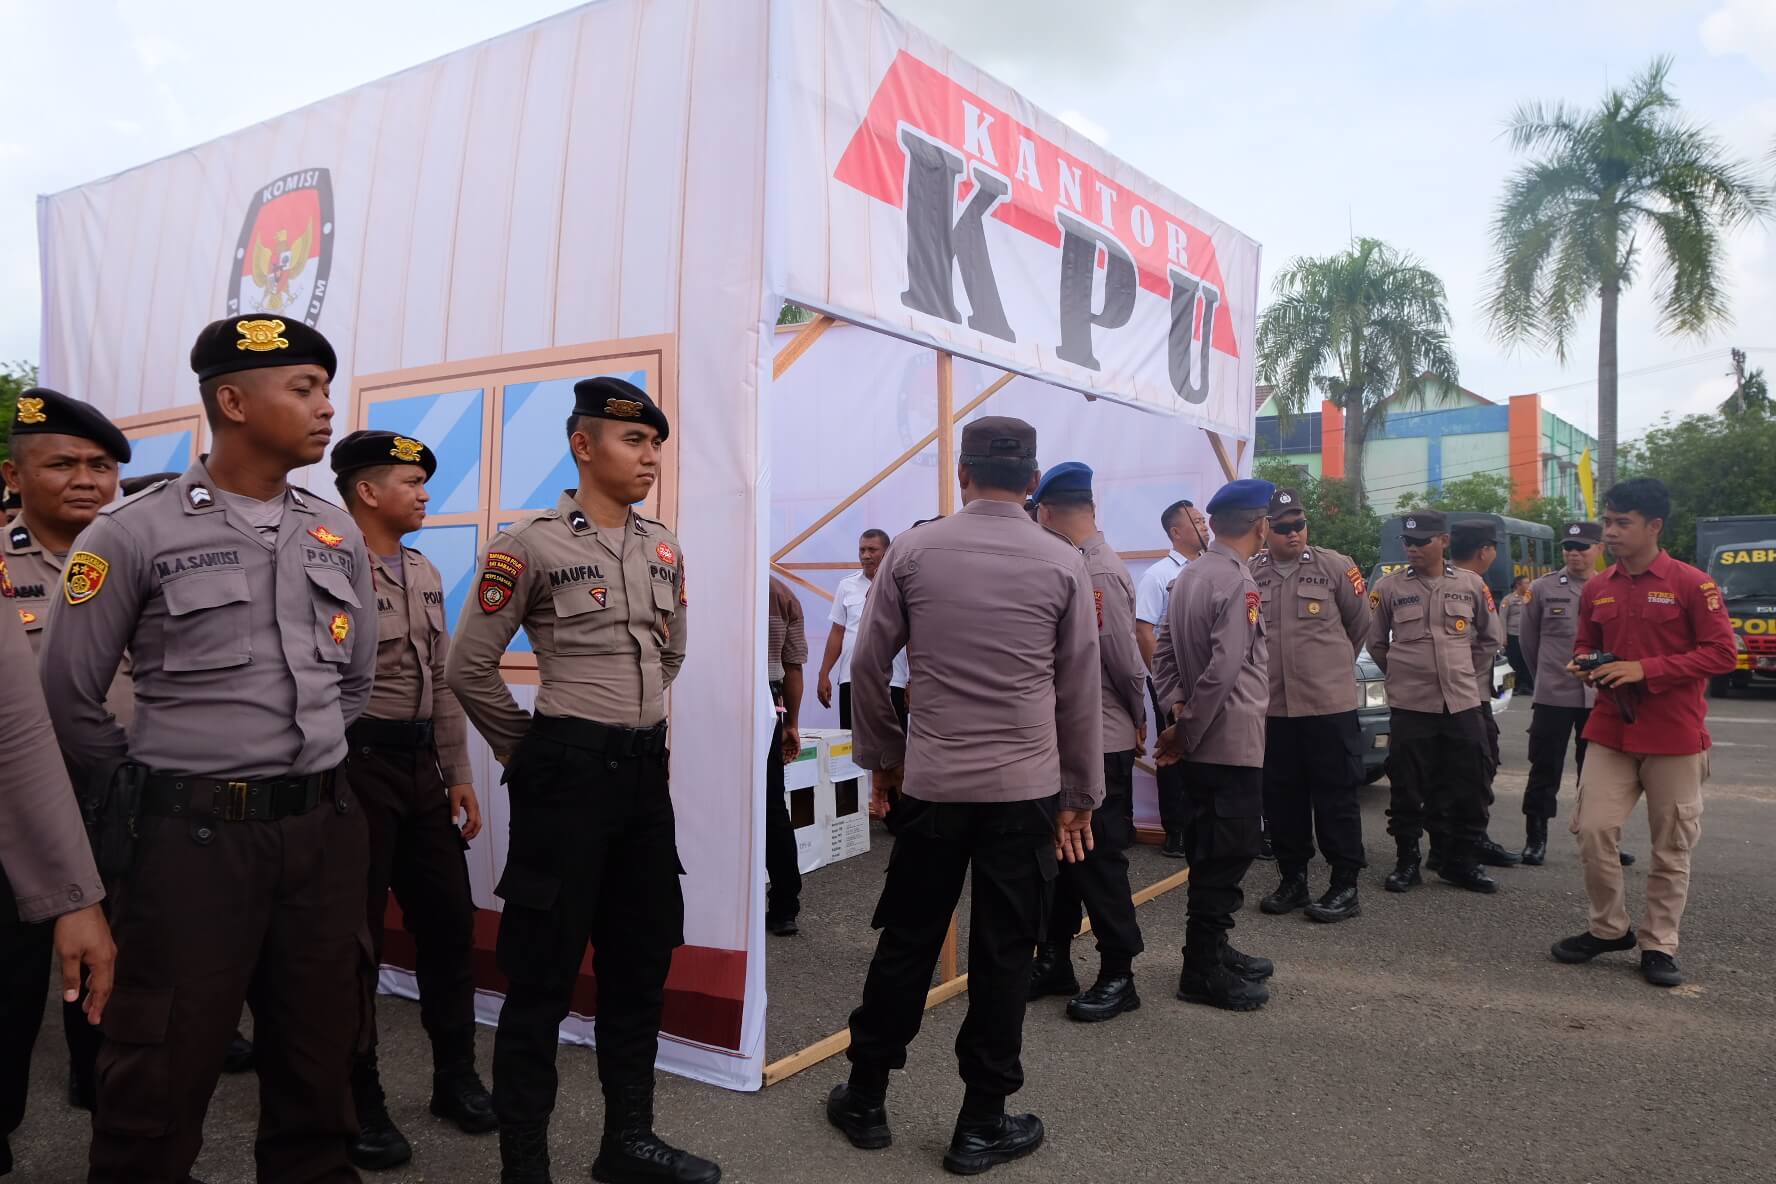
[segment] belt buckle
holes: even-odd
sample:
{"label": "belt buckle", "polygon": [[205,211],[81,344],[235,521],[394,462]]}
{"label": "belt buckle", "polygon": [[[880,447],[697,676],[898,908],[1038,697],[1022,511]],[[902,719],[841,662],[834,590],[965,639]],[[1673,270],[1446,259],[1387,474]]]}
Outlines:
{"label": "belt buckle", "polygon": [[249,783],[242,781],[230,781],[223,784],[224,795],[222,816],[225,821],[246,821],[248,807]]}

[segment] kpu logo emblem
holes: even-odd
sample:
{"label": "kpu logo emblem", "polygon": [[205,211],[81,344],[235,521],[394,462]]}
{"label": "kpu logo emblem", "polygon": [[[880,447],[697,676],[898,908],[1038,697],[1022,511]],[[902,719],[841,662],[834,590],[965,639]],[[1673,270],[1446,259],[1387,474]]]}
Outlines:
{"label": "kpu logo emblem", "polygon": [[290,173],[265,185],[257,192],[244,220],[232,263],[227,314],[258,313],[300,320],[312,327],[317,324],[326,292],[332,260],[334,235],[332,191],[329,170],[319,167]]}

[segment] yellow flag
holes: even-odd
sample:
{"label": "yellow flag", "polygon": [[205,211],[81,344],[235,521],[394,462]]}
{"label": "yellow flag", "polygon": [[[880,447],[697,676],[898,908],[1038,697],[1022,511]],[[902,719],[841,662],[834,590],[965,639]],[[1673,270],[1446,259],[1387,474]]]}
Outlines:
{"label": "yellow flag", "polygon": [[1595,491],[1595,480],[1590,449],[1588,447],[1583,450],[1578,462],[1578,479],[1584,503],[1587,518],[1596,518]]}

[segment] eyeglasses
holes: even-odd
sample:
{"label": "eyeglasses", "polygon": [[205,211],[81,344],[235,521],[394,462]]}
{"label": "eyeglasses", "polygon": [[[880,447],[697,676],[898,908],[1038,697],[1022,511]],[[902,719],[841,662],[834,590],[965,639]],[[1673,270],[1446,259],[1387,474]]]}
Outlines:
{"label": "eyeglasses", "polygon": [[1572,543],[1563,543],[1561,549],[1566,552],[1575,552],[1586,551],[1590,549],[1591,544],[1587,543]]}
{"label": "eyeglasses", "polygon": [[1305,518],[1284,523],[1280,523],[1273,520],[1270,526],[1271,532],[1285,535],[1291,535],[1306,529],[1307,525]]}

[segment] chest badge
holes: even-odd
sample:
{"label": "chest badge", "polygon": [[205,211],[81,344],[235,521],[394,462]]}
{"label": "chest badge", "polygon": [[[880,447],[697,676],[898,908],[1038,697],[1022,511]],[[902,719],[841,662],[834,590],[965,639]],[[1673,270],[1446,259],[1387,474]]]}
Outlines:
{"label": "chest badge", "polygon": [[337,548],[344,540],[343,536],[337,534],[322,526],[317,526],[306,532],[329,548]]}
{"label": "chest badge", "polygon": [[350,617],[344,612],[336,612],[331,619],[329,626],[329,633],[336,644],[342,645],[348,638],[350,631]]}
{"label": "chest badge", "polygon": [[1463,633],[1467,630],[1468,623],[1466,619],[1457,617],[1453,623],[1453,628],[1456,633]]}
{"label": "chest badge", "polygon": [[25,609],[21,608],[18,611],[19,618],[22,624],[28,626],[35,623],[38,619],[35,613]]}
{"label": "chest badge", "polygon": [[676,555],[674,550],[668,543],[662,542],[656,546],[656,554],[662,563],[672,564],[676,563]]}
{"label": "chest badge", "polygon": [[1322,606],[1320,602],[1316,600],[1308,601],[1307,610],[1310,616],[1317,616],[1321,614],[1322,610]]}
{"label": "chest badge", "polygon": [[590,589],[590,595],[593,600],[601,609],[607,607],[608,603],[608,591],[607,587],[601,586],[597,586]]}
{"label": "chest badge", "polygon": [[64,568],[63,578],[65,599],[69,605],[78,605],[93,599],[101,590],[108,572],[108,562],[95,554],[85,551],[78,551],[70,556]]}

